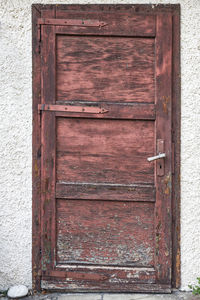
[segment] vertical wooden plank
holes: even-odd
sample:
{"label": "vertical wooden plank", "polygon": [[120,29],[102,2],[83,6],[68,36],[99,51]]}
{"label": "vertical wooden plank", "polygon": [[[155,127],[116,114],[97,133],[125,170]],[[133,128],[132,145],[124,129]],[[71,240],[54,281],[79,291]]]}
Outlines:
{"label": "vertical wooden plank", "polygon": [[156,104],[157,108],[156,129],[156,140],[163,139],[165,144],[165,151],[166,155],[165,162],[165,172],[164,176],[158,176],[158,170],[156,170],[156,194],[155,217],[155,266],[157,274],[157,283],[161,283],[170,284],[171,282],[171,205],[171,197],[172,193],[171,188],[172,181],[171,168],[171,127],[172,125],[171,120],[172,98],[172,18],[171,14],[157,14],[156,35]]}
{"label": "vertical wooden plank", "polygon": [[174,153],[174,163],[173,188],[173,199],[172,204],[173,220],[172,224],[173,252],[173,256],[172,283],[174,288],[179,288],[181,280],[180,275],[180,133],[181,111],[181,92],[180,85],[181,82],[180,77],[180,4],[178,4],[174,7],[173,14],[173,90],[172,88],[173,98],[172,106],[173,118],[172,120],[173,124],[173,131]]}
{"label": "vertical wooden plank", "polygon": [[[52,268],[54,261],[55,227],[55,112],[42,112],[42,126],[41,130],[42,152],[41,163],[42,177],[41,190],[42,188],[41,203],[41,220],[42,236],[41,240],[42,250],[42,270],[46,270]],[[41,77],[42,89],[42,103],[49,104],[55,104],[55,39],[54,26],[46,26],[42,26],[42,30],[41,37],[42,35],[41,61],[42,73]]]}
{"label": "vertical wooden plank", "polygon": [[32,118],[33,123],[32,146],[32,196],[33,200],[32,205],[32,287],[34,291],[40,291],[40,198],[41,166],[41,151],[40,130],[39,121],[40,117],[38,113],[38,105],[40,102],[40,95],[41,91],[40,82],[41,79],[40,74],[40,56],[38,52],[37,26],[37,20],[40,16],[40,10],[38,6],[34,4],[32,7],[32,46],[33,44],[32,53],[32,91],[33,95],[32,102]]}

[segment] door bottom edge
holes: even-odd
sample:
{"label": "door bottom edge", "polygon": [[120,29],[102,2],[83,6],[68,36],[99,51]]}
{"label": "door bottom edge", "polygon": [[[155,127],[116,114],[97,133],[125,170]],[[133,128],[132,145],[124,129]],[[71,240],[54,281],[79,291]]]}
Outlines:
{"label": "door bottom edge", "polygon": [[[41,283],[41,289],[50,292],[72,293],[145,293],[154,294],[152,293],[159,294],[170,294],[172,293],[172,289],[171,285],[157,284],[152,283],[148,284],[138,284],[124,285],[120,286],[120,284],[113,286],[102,287],[100,286],[87,287],[75,286],[77,284],[69,284],[72,285],[67,287],[68,284],[60,282],[53,283],[46,280],[42,280]],[[71,286],[73,285],[74,287]]]}

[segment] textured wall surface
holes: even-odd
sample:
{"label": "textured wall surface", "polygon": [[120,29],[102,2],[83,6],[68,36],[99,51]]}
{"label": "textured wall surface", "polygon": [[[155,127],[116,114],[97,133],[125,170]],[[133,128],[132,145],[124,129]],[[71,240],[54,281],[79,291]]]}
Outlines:
{"label": "textured wall surface", "polygon": [[[0,134],[1,138],[0,147],[0,267],[0,289],[7,289],[10,285],[22,283],[31,288],[31,208],[31,145],[32,123],[31,62],[31,5],[35,1],[28,0],[0,0],[0,67],[1,71],[0,82],[0,94],[1,98],[0,113]],[[182,76],[182,111],[181,124],[182,128],[181,145],[182,149],[181,160],[181,262],[182,290],[186,290],[189,283],[195,283],[196,277],[200,275],[200,154],[200,82],[199,78],[200,62],[200,0],[161,0],[157,1],[139,0],[135,1],[109,0],[109,3],[142,3],[181,3],[181,54]],[[107,1],[62,0],[56,1],[46,0],[48,1],[36,1],[42,3],[106,3]]]}

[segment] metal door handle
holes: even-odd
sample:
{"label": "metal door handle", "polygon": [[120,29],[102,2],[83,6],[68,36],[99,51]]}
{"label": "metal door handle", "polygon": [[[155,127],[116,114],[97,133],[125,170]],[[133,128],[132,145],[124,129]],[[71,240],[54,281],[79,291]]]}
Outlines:
{"label": "metal door handle", "polygon": [[162,158],[166,157],[166,154],[164,153],[160,153],[157,155],[152,157],[148,157],[147,159],[149,162]]}

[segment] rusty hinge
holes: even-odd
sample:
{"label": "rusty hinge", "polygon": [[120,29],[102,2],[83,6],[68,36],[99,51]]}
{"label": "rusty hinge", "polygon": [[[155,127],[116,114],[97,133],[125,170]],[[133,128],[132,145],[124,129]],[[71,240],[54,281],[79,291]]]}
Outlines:
{"label": "rusty hinge", "polygon": [[38,53],[40,53],[41,43],[41,25],[46,25],[65,26],[69,26],[94,27],[98,27],[100,28],[105,26],[108,25],[107,23],[102,21],[90,19],[64,19],[46,18],[38,18],[37,23],[37,27],[38,33],[37,31],[38,41]]}
{"label": "rusty hinge", "polygon": [[100,28],[107,25],[107,23],[103,22],[104,21],[85,19],[63,19],[45,18],[39,18],[37,22],[39,26],[40,25],[49,25],[66,26],[74,26],[91,27],[100,27]]}
{"label": "rusty hinge", "polygon": [[55,105],[43,104],[39,104],[38,107],[39,112],[42,111],[46,111],[63,112],[81,113],[85,113],[100,114],[106,113],[109,111],[105,109],[100,107],[88,106],[81,106],[63,105]]}

